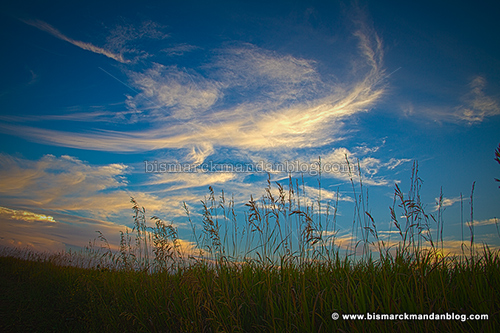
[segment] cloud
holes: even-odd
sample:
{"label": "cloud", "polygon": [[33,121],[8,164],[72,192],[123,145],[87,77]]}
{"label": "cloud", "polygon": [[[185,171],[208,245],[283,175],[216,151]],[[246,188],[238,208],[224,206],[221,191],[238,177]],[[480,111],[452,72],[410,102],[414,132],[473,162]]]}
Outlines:
{"label": "cloud", "polygon": [[[470,255],[470,241],[466,240],[464,241],[458,240],[444,239],[442,243],[440,240],[437,244],[434,240],[434,247],[432,247],[430,242],[426,241],[419,245],[422,251],[432,251],[432,253],[440,257],[449,256],[451,259],[453,256]],[[362,255],[363,243],[360,236],[356,239],[350,232],[350,230],[343,231],[337,229],[335,233],[331,230],[327,230],[322,233],[324,238],[331,236],[335,234],[335,236],[330,238],[329,242],[334,242],[337,247],[341,250],[346,250],[351,254],[353,243],[356,248],[356,255]],[[399,231],[383,231],[377,230],[378,239],[384,243],[382,251],[388,250],[394,256],[397,249],[402,243]],[[473,246],[477,254],[483,252],[483,244],[492,244],[494,239],[499,235],[489,234],[482,234],[479,240],[476,237],[476,242]],[[377,242],[370,233],[369,240],[369,248],[372,253],[377,253],[379,249]],[[499,249],[499,246],[489,245],[490,249],[495,251]]]}
{"label": "cloud", "polygon": [[188,158],[190,158],[194,166],[200,165],[204,162],[207,157],[214,153],[214,151],[213,147],[209,144],[205,143],[206,144],[201,144],[197,146],[198,147],[193,146]]}
{"label": "cloud", "polygon": [[[100,230],[113,244],[119,244],[119,232],[132,223],[130,197],[134,197],[140,206],[146,207],[148,216],[185,217],[184,202],[192,209],[191,203],[198,203],[204,196],[183,191],[186,187],[203,186],[203,179],[190,178],[184,179],[180,176],[176,181],[157,179],[156,185],[165,187],[177,185],[177,190],[161,198],[151,193],[138,190],[140,183],[132,191],[127,188],[128,183],[125,177],[129,168],[121,164],[113,164],[94,166],[73,157],[65,155],[58,157],[48,154],[37,160],[32,160],[0,154],[0,198],[3,205],[0,209],[0,224],[2,232],[0,244],[5,246],[28,247],[39,250],[60,251],[70,247],[77,248],[87,244],[90,239],[95,238],[95,231]],[[181,221],[174,224],[179,227],[186,227]],[[206,184],[213,182],[214,178],[205,179]],[[212,177],[220,177],[220,174],[213,174]],[[160,189],[157,193],[166,192]]]}
{"label": "cloud", "polygon": [[191,52],[195,50],[200,49],[200,47],[195,46],[184,43],[171,47],[163,49],[160,51],[165,53],[169,56],[181,56],[188,52]]}
{"label": "cloud", "polygon": [[[498,225],[499,221],[500,222],[498,218],[491,218],[489,219],[477,221],[474,221],[474,226],[479,226],[494,225]],[[470,225],[470,221],[466,223],[468,224],[466,225]]]}
{"label": "cloud", "polygon": [[[181,159],[199,165],[209,157],[216,158],[222,149],[228,150],[244,159],[252,158],[257,152],[265,160],[271,158],[279,160],[287,156],[297,156],[297,149],[323,147],[343,139],[345,123],[358,113],[369,111],[385,94],[382,41],[371,27],[361,20],[356,20],[354,37],[358,44],[358,58],[353,59],[355,70],[343,81],[325,79],[317,69],[317,62],[260,48],[247,43],[233,43],[213,51],[209,62],[195,70],[189,70],[173,65],[167,66],[156,63],[141,71],[124,70],[135,93],[126,100],[127,114],[119,113],[124,117],[133,117],[135,122],[148,123],[147,129],[118,131],[102,128],[84,132],[66,132],[8,123],[0,123],[0,129],[5,133],[18,135],[47,144],[81,149],[118,152],[140,152],[167,149],[181,149],[184,155]],[[107,49],[127,51],[128,41],[147,37],[159,39],[169,37],[157,26],[150,22],[137,29],[126,25],[117,27],[108,39]],[[387,180],[375,176],[381,168],[392,169],[407,160],[392,159],[387,163],[377,159],[364,158],[359,162],[367,177],[366,184],[385,185]],[[114,122],[119,121],[115,114],[105,112],[81,113],[82,119]],[[339,150],[327,157],[345,165],[344,151]],[[37,27],[62,38],[58,31],[38,20]],[[52,120],[77,120],[80,114],[75,113],[70,115],[56,116]],[[177,189],[192,185],[187,178],[173,185]],[[348,180],[348,174],[336,174],[337,178]]]}
{"label": "cloud", "polygon": [[215,62],[206,66],[215,72],[214,75],[228,88],[237,88],[241,95],[258,97],[260,101],[271,100],[279,104],[288,100],[295,100],[307,95],[313,96],[320,86],[320,76],[314,67],[314,61],[294,57],[289,55],[281,55],[275,52],[259,48],[247,43],[217,50]]}
{"label": "cloud", "polygon": [[161,40],[171,37],[168,33],[162,31],[166,29],[164,26],[149,20],[143,21],[141,25],[137,27],[131,24],[126,24],[118,25],[112,30],[107,38],[107,46],[112,49],[122,50],[126,45],[132,41],[148,38],[147,39]]}
{"label": "cloud", "polygon": [[116,188],[125,185],[126,181],[122,178],[127,168],[124,164],[112,164],[103,166],[95,167],[90,166],[75,158],[67,155],[63,155],[59,158],[52,155],[46,155],[38,161],[31,161],[2,154],[0,156],[0,167],[2,171],[0,178],[1,187],[0,194],[22,195],[27,188],[32,188],[34,191],[39,190],[40,203],[50,203],[50,193],[54,196],[65,196],[78,194],[83,196],[112,188]]}
{"label": "cloud", "polygon": [[[331,168],[335,172],[325,172],[321,174],[326,177],[332,177],[346,181],[358,181],[359,175],[359,171],[361,171],[362,179],[363,183],[367,185],[380,186],[387,185],[394,182],[386,179],[382,176],[378,175],[381,170],[392,170],[399,165],[412,161],[409,159],[398,159],[392,158],[388,161],[384,162],[378,158],[374,158],[369,156],[363,157],[351,152],[346,148],[338,148],[327,154],[322,157],[322,164],[327,165],[336,166]],[[368,150],[364,149],[359,152],[362,154]],[[359,169],[358,166],[358,160],[359,162]],[[346,159],[347,155],[348,162]]]}
{"label": "cloud", "polygon": [[470,125],[482,122],[488,118],[500,115],[500,104],[497,98],[490,96],[485,92],[487,84],[487,80],[482,76],[478,75],[471,80],[468,85],[468,91],[450,101],[445,105],[421,104],[407,103],[401,105],[401,110],[406,116],[419,117],[424,117],[429,118],[437,122],[451,122],[461,124],[465,122]]}
{"label": "cloud", "polygon": [[[443,197],[441,205],[441,208],[445,208],[451,206],[457,202],[459,202],[463,199],[459,197],[451,198],[447,198]],[[439,198],[435,198],[436,202],[436,204],[434,208],[434,212],[435,211],[439,210]]]}
{"label": "cloud", "polygon": [[106,39],[105,47],[109,50],[121,54],[127,53],[133,55],[135,63],[138,59],[142,59],[153,56],[144,50],[145,49],[151,50],[153,45],[148,45],[144,48],[142,43],[149,40],[155,40],[155,41],[167,39],[171,36],[163,31],[167,28],[166,27],[155,22],[148,20],[142,22],[139,26],[128,24],[125,22],[114,27],[110,32]]}
{"label": "cloud", "polygon": [[[355,202],[352,198],[341,193],[337,193],[336,191],[332,191],[321,188],[321,201],[326,203],[328,202],[332,203],[336,201],[336,200],[340,201]],[[308,186],[304,186],[304,189],[311,200],[310,202],[305,203],[309,205],[318,199],[320,195],[319,189],[314,187]],[[322,208],[325,209],[325,207]]]}
{"label": "cloud", "polygon": [[72,112],[71,108],[69,108],[68,113],[55,115],[34,115],[12,116],[0,116],[0,119],[7,122],[23,122],[48,121],[62,121],[85,122],[106,122],[123,123],[126,118],[132,123],[139,112],[135,110],[119,111],[109,111],[99,110],[86,112]]}
{"label": "cloud", "polygon": [[178,185],[171,185],[165,190],[172,191],[176,191],[180,189],[183,189],[199,187],[207,187],[210,185],[215,185],[237,179],[237,175],[233,173],[225,172],[203,173],[187,172],[189,173],[162,173],[153,175],[153,180],[148,183],[148,185],[155,185],[176,184]]}
{"label": "cloud", "polygon": [[[11,134],[22,133],[24,137],[50,144],[82,149],[131,152],[175,148],[188,149],[188,154],[199,163],[220,146],[250,151],[277,151],[324,146],[341,139],[344,122],[357,113],[367,111],[385,94],[382,43],[375,32],[366,25],[359,24],[354,36],[358,40],[359,58],[354,61],[359,64],[354,74],[343,83],[323,81],[312,60],[303,59],[267,50],[248,44],[231,45],[215,51],[213,61],[202,68],[204,75],[174,66],[167,66],[153,63],[151,67],[141,72],[126,71],[131,84],[139,92],[125,101],[138,120],[152,124],[149,129],[138,131],[114,131],[99,129],[92,132],[73,133],[7,124],[2,124],[3,130]],[[30,23],[62,39],[73,42],[43,21],[35,21]],[[121,42],[114,42],[120,46]]]}
{"label": "cloud", "polygon": [[2,207],[0,210],[0,225],[2,229],[2,237],[0,237],[0,245],[9,247],[28,248],[38,251],[48,251],[53,252],[67,250],[68,248],[77,249],[81,248],[97,237],[96,231],[101,231],[112,244],[119,244],[119,231],[127,229],[124,225],[98,219],[94,219],[57,212],[52,212],[51,215],[36,213],[30,210],[16,210]]}
{"label": "cloud", "polygon": [[[130,197],[134,197],[139,204],[155,214],[167,214],[171,217],[186,215],[182,203],[198,202],[203,198],[203,194],[195,194],[180,190],[194,187],[207,186],[218,180],[224,182],[232,178],[226,174],[211,174],[196,176],[192,174],[170,174],[152,175],[153,179],[149,182],[137,184],[133,190],[128,188],[128,182],[126,178],[130,168],[122,164],[112,164],[96,166],[92,165],[73,157],[65,155],[58,157],[51,155],[46,155],[36,161],[0,154],[0,197],[5,205],[30,209],[44,209],[52,213],[61,212],[76,212],[84,215],[102,218],[116,218],[131,209]],[[163,186],[152,193],[147,187],[152,185]],[[168,197],[160,197],[156,194],[168,193]]]}
{"label": "cloud", "polygon": [[55,37],[72,44],[82,49],[106,56],[121,63],[126,63],[130,62],[123,58],[122,54],[117,54],[103,48],[95,46],[93,44],[75,40],[64,35],[58,30],[47,23],[40,20],[21,20],[27,24],[33,26],[54,36]]}
{"label": "cloud", "polygon": [[469,83],[470,91],[462,97],[464,104],[456,108],[455,114],[454,115],[461,120],[473,123],[482,122],[485,118],[500,115],[500,106],[497,100],[485,94],[484,90],[487,83],[485,78],[481,76],[477,76]]}
{"label": "cloud", "polygon": [[112,164],[100,166],[91,166],[80,160],[70,156],[64,155],[58,158],[52,155],[46,155],[36,161],[0,154],[0,196],[4,198],[3,201],[12,206],[19,206],[36,207],[45,209],[73,211],[84,210],[99,212],[115,213],[130,206],[128,193],[123,189],[127,183],[124,177],[128,168],[122,164]]}
{"label": "cloud", "polygon": [[127,101],[128,106],[132,109],[148,109],[147,117],[152,117],[159,120],[170,117],[183,120],[195,118],[198,113],[209,109],[221,97],[221,93],[216,83],[210,81],[202,78],[198,75],[191,75],[186,70],[180,69],[176,66],[166,66],[154,63],[151,68],[142,73],[129,72],[129,76],[134,86],[142,92]]}
{"label": "cloud", "polygon": [[37,214],[32,212],[21,210],[15,210],[3,207],[0,207],[0,216],[16,220],[21,220],[27,222],[43,222],[54,223],[56,222],[52,216],[41,214]]}
{"label": "cloud", "polygon": [[[122,63],[133,63],[134,67],[122,67],[126,83],[132,90],[123,102],[128,110],[119,112],[103,111],[11,118],[0,124],[0,131],[50,145],[108,152],[138,152],[153,151],[157,154],[171,154],[175,159],[199,165],[208,159],[235,161],[235,156],[242,160],[280,160],[307,155],[302,148],[323,148],[344,138],[346,125],[359,113],[367,112],[383,98],[386,92],[382,41],[373,29],[359,20],[356,24],[357,57],[352,57],[353,71],[339,79],[320,72],[321,64],[314,60],[262,48],[251,44],[231,43],[207,52],[200,66],[187,69],[179,65],[170,65],[175,58],[168,58],[168,62],[135,63],[129,55],[144,59],[152,55],[138,49],[139,41],[150,39],[155,42],[169,37],[162,27],[149,22],[137,28],[124,24],[111,31],[103,48],[71,39],[43,21],[30,21],[26,23],[81,48],[107,56]],[[105,224],[95,216],[110,218],[130,210],[130,195],[151,212],[168,212],[170,216],[186,216],[181,204],[199,202],[209,185],[224,186],[224,193],[234,193],[236,203],[247,203],[252,193],[255,199],[266,190],[253,179],[248,181],[247,175],[231,172],[206,173],[146,174],[147,180],[131,190],[126,178],[132,168],[123,164],[93,165],[73,157],[47,155],[35,161],[0,154],[0,198],[14,211],[38,212],[43,208],[54,221],[71,221],[64,213],[74,213],[94,217],[96,228]],[[385,185],[390,182],[381,175],[382,170],[390,170],[409,160],[401,159],[383,160],[364,155],[375,153],[377,148],[365,148],[353,153],[346,148],[337,148],[322,158],[323,162],[345,164],[345,153],[354,167],[355,157],[359,157],[366,184]],[[60,131],[33,126],[29,123],[40,120],[101,122],[92,129]],[[196,47],[182,44],[165,50],[161,54],[171,56],[193,51]],[[320,195],[317,189],[306,185],[307,196],[304,203],[312,203]],[[336,201],[337,192],[323,189],[320,194],[324,201]],[[70,223],[76,223],[91,229],[92,221],[74,218]],[[350,178],[348,171],[329,175],[347,182]],[[134,129],[117,129],[120,121],[125,124],[142,123]],[[286,174],[278,173],[271,176],[273,181],[282,181]],[[348,195],[339,194],[339,201],[353,201]],[[119,224],[111,223],[108,229],[115,230]],[[14,214],[9,212],[8,220],[12,223]],[[23,126],[13,123],[24,121]]]}
{"label": "cloud", "polygon": [[[120,238],[120,233],[130,229],[126,225],[97,219],[90,218],[55,212],[54,217],[25,210],[17,210],[0,207],[0,224],[2,232],[0,239],[0,247],[15,248],[26,250],[57,252],[72,250],[74,254],[85,246],[95,241],[95,247],[99,248],[103,244],[97,239],[99,235],[97,231],[101,232],[108,242],[110,247],[114,251],[119,250]],[[177,242],[183,256],[195,254],[195,243],[179,238]],[[71,260],[77,260],[76,256]]]}

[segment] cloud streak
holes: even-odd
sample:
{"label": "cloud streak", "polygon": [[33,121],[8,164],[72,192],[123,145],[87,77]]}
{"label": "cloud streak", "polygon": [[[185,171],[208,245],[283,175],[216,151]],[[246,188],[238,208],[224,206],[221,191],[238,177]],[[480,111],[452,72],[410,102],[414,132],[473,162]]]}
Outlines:
{"label": "cloud streak", "polygon": [[0,207],[0,216],[16,220],[21,220],[27,222],[40,222],[57,223],[52,216],[41,214],[37,214],[32,212],[21,210],[16,210],[3,207]]}
{"label": "cloud streak", "polygon": [[[491,218],[489,219],[477,221],[474,221],[474,226],[480,226],[495,225],[498,227],[499,222],[500,222],[498,218]],[[466,223],[468,224],[466,225],[470,225],[470,221]]]}
{"label": "cloud streak", "polygon": [[55,37],[62,40],[74,45],[82,49],[98,54],[100,54],[117,61],[121,63],[128,63],[129,61],[125,59],[121,54],[114,53],[110,51],[100,47],[94,45],[90,43],[80,41],[70,38],[63,34],[58,30],[49,24],[40,20],[21,20],[25,23],[50,34]]}

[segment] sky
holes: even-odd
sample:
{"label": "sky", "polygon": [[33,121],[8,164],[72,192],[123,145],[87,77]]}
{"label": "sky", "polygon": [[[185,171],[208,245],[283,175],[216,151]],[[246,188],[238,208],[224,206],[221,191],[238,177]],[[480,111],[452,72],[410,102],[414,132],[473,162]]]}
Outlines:
{"label": "sky", "polygon": [[[173,222],[187,247],[195,241],[183,207],[185,202],[197,227],[202,227],[201,204],[212,186],[217,195],[233,196],[239,222],[244,223],[247,201],[262,196],[268,180],[288,186],[288,176],[302,180],[308,202],[333,203],[338,193],[337,225],[339,238],[349,239],[358,193],[354,193],[351,177],[357,189],[361,184],[355,167],[359,166],[368,207],[382,236],[394,231],[390,215],[396,183],[407,195],[415,160],[422,183],[420,198],[427,213],[438,216],[437,201],[442,192],[443,246],[450,251],[458,251],[463,237],[468,241],[472,209],[475,241],[496,248],[500,243],[496,220],[500,215],[500,165],[493,159],[500,140],[500,41],[495,10],[485,1],[396,2],[382,1],[165,1],[159,2],[90,1],[2,1],[0,13],[0,245],[47,251],[80,249],[102,232],[111,243],[118,244],[120,231],[133,227],[132,196],[151,215]],[[348,173],[346,157],[354,171],[354,177]],[[322,166],[320,177],[317,173],[319,158]],[[436,234],[437,224],[431,223],[431,231]]]}

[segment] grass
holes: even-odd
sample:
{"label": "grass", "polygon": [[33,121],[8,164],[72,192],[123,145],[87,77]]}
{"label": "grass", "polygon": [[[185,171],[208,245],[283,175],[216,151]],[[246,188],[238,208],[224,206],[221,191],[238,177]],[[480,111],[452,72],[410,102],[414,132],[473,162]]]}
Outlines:
{"label": "grass", "polygon": [[[150,218],[155,226],[148,226],[146,210],[133,199],[134,229],[123,233],[118,251],[112,251],[103,234],[83,253],[44,255],[23,251],[0,257],[1,300],[1,331],[235,332],[293,332],[410,331],[497,332],[499,327],[500,301],[500,269],[499,252],[473,243],[473,236],[460,255],[443,255],[441,211],[437,216],[426,214],[420,202],[418,168],[415,163],[409,192],[404,194],[396,184],[394,205],[390,210],[392,222],[399,235],[397,241],[381,237],[367,208],[367,198],[360,173],[358,182],[351,181],[356,196],[351,239],[347,244],[341,245],[336,223],[337,202],[322,207],[320,196],[316,202],[307,201],[304,184],[290,178],[288,186],[268,182],[263,197],[256,201],[252,196],[248,203],[244,226],[238,225],[233,201],[226,198],[223,192],[218,198],[211,187],[203,203],[202,222],[196,225],[186,205],[186,212],[193,229],[195,249],[186,249],[173,225],[156,217]],[[447,314],[463,315],[488,314],[488,320],[365,320],[331,319],[334,312],[341,314]],[[433,239],[430,224],[436,224],[437,233]]]}

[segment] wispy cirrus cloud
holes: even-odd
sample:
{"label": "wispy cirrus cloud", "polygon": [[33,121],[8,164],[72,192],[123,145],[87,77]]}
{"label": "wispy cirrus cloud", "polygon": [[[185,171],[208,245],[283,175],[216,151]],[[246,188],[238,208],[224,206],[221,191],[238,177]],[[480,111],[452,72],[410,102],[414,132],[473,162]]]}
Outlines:
{"label": "wispy cirrus cloud", "polygon": [[430,103],[407,103],[401,106],[403,113],[407,116],[428,118],[438,122],[449,122],[462,124],[467,122],[469,125],[481,123],[488,118],[500,115],[500,101],[495,97],[487,94],[486,89],[488,83],[485,77],[477,74],[467,85],[468,90],[454,97],[447,104],[437,105]]}
{"label": "wispy cirrus cloud", "polygon": [[189,52],[200,49],[200,47],[184,43],[182,43],[177,45],[163,49],[160,51],[170,56],[181,56]]}
{"label": "wispy cirrus cloud", "polygon": [[43,21],[39,20],[22,20],[22,22],[35,27],[54,36],[55,37],[72,44],[82,49],[98,54],[100,54],[117,61],[121,63],[128,63],[129,61],[125,59],[122,54],[114,53],[108,50],[94,45],[90,43],[75,40],[65,35],[55,28],[49,24]]}
{"label": "wispy cirrus cloud", "polygon": [[0,116],[0,120],[11,122],[24,123],[42,121],[57,121],[80,122],[94,122],[113,123],[136,122],[137,114],[141,114],[138,110],[115,111],[97,110],[93,111],[85,112],[76,112],[69,110],[67,113],[55,115],[29,115],[17,116],[13,115],[5,116]]}
{"label": "wispy cirrus cloud", "polygon": [[283,55],[257,47],[251,44],[246,43],[239,45],[233,45],[216,50],[214,62],[206,66],[213,71],[213,75],[228,89],[238,89],[239,93],[246,97],[253,96],[252,100],[264,103],[272,102],[275,108],[283,102],[299,100],[304,97],[315,98],[320,94],[321,81],[313,61],[294,57],[290,55]]}
{"label": "wispy cirrus cloud", "polygon": [[458,119],[472,123],[482,122],[485,118],[493,116],[500,115],[500,105],[498,101],[484,92],[487,82],[483,76],[477,76],[469,83],[470,91],[462,97],[464,104],[457,107],[454,114]]}
{"label": "wispy cirrus cloud", "polygon": [[131,62],[135,62],[139,59],[144,59],[153,56],[152,54],[148,53],[145,49],[151,50],[151,45],[148,47],[143,47],[145,42],[149,40],[159,41],[164,40],[170,37],[170,34],[165,32],[166,27],[155,22],[148,20],[136,26],[136,25],[124,22],[115,26],[109,33],[106,39],[105,48],[119,54],[128,54],[134,58]]}
{"label": "wispy cirrus cloud", "polygon": [[[174,72],[178,79],[187,83],[181,84],[173,78],[165,79],[156,71],[130,75],[144,91],[129,102],[129,106],[141,109],[137,102],[146,98],[146,104],[154,108],[150,115],[156,120],[161,117],[175,117],[175,121],[170,124],[168,132],[162,129],[151,129],[147,131],[127,132],[108,131],[104,130],[91,133],[66,133],[57,131],[26,127],[22,130],[27,136],[49,143],[76,148],[113,151],[138,151],[168,148],[182,148],[202,144],[216,146],[226,146],[253,150],[291,147],[300,148],[327,144],[335,140],[335,133],[339,133],[343,119],[356,113],[365,111],[383,95],[384,90],[371,85],[373,73],[350,87],[332,87],[333,94],[315,100],[302,102],[288,107],[280,106],[281,99],[255,103],[243,102],[238,105],[213,111],[209,109],[221,94],[212,85],[199,89],[191,85],[188,77],[179,72]],[[15,132],[19,130],[18,126],[3,124],[5,130]],[[179,117],[192,118],[187,121],[178,121]],[[195,109],[199,109],[195,115]]]}
{"label": "wispy cirrus cloud", "polygon": [[139,109],[146,110],[145,117],[153,117],[157,120],[168,120],[169,117],[177,119],[191,119],[197,116],[201,112],[209,110],[222,95],[217,83],[203,78],[195,74],[190,74],[184,69],[180,69],[176,66],[165,66],[154,62],[151,68],[142,73],[129,72],[128,75],[134,87],[141,91],[141,92],[126,102],[131,109]]}
{"label": "wispy cirrus cloud", "polygon": [[[53,145],[83,149],[119,152],[140,152],[164,149],[183,149],[185,153],[184,159],[199,165],[210,156],[216,156],[221,148],[228,148],[249,159],[256,151],[265,159],[271,157],[278,159],[298,149],[325,146],[344,138],[344,122],[358,113],[369,111],[385,94],[382,41],[374,30],[361,20],[357,20],[353,35],[358,44],[357,53],[358,57],[353,59],[355,70],[344,80],[326,80],[318,70],[316,61],[268,50],[246,43],[232,43],[212,51],[212,57],[196,71],[172,65],[168,66],[154,63],[142,71],[123,69],[130,85],[136,91],[136,95],[129,95],[125,101],[130,116],[137,122],[148,123],[147,129],[137,130],[110,130],[105,127],[85,132],[66,132],[9,123],[0,124],[3,132],[14,134],[22,132],[24,137]],[[108,41],[107,48],[115,50],[127,50],[127,40],[148,36],[152,38],[165,38],[158,27],[151,24],[145,26],[149,32],[138,32],[142,29],[123,28],[117,29]],[[81,114],[87,121],[91,121],[93,114],[100,121],[117,122],[117,114],[104,112],[88,113]],[[37,27],[65,40],[69,39],[47,24],[37,21]],[[74,113],[53,118],[63,120],[76,120],[79,113]],[[382,162],[365,160],[367,170]]]}

